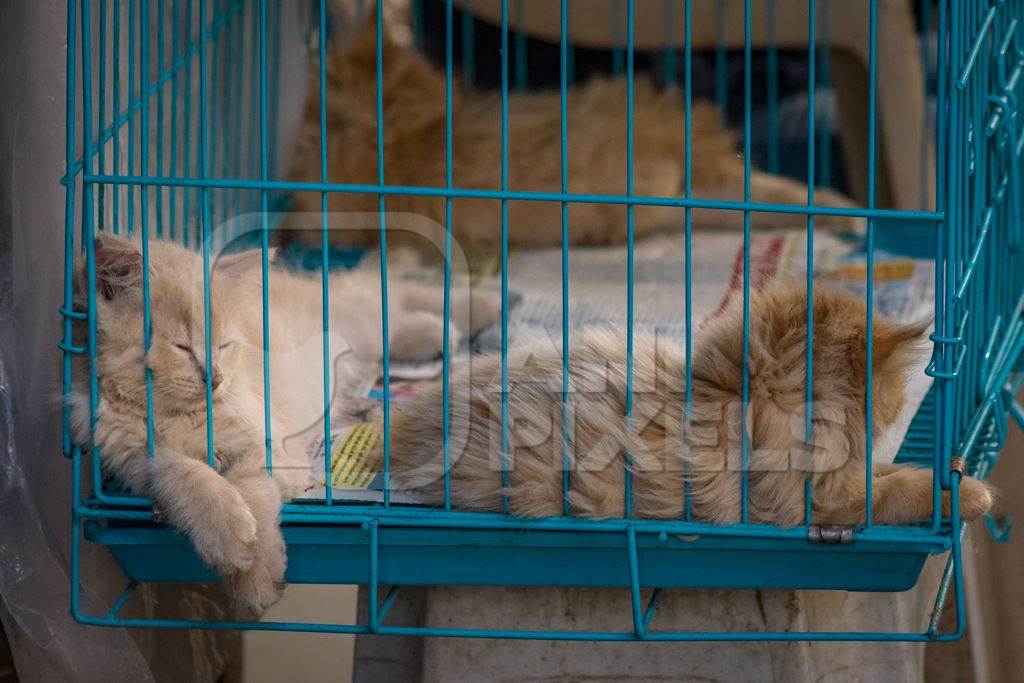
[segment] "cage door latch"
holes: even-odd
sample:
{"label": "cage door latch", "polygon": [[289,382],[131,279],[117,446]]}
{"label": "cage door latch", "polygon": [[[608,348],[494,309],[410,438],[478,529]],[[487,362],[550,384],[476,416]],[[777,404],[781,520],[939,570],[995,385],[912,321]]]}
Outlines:
{"label": "cage door latch", "polygon": [[808,540],[812,543],[820,543],[830,545],[842,545],[854,543],[854,531],[852,526],[834,525],[819,525],[813,524],[808,529]]}

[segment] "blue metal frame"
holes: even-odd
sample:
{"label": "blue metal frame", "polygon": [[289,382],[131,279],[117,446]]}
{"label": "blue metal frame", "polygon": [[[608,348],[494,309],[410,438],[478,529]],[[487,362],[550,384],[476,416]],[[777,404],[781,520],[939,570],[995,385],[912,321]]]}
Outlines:
{"label": "blue metal frame", "polygon": [[[750,200],[753,22],[764,21],[773,36],[774,2],[759,19],[744,0],[744,200],[717,201],[692,196],[692,0],[667,1],[659,11],[683,25],[683,79],[686,181],[682,196],[645,196],[634,193],[633,114],[635,0],[620,2],[625,44],[614,49],[614,66],[627,80],[626,193],[586,194],[569,192],[567,91],[573,79],[568,0],[560,0],[560,191],[528,192],[509,188],[509,2],[501,2],[501,182],[498,190],[456,186],[453,180],[453,2],[445,6],[445,181],[443,187],[388,185],[384,165],[383,61],[378,49],[376,96],[378,172],[375,184],[337,183],[328,178],[326,98],[320,97],[320,182],[291,182],[275,176],[281,0],[173,0],[169,60],[163,20],[157,22],[156,70],[152,68],[151,9],[165,17],[167,0],[68,0],[65,256],[63,322],[63,392],[70,392],[74,355],[87,358],[92,426],[97,405],[94,235],[98,231],[140,230],[144,264],[145,340],[150,340],[148,240],[152,231],[203,251],[206,354],[210,354],[209,271],[214,222],[251,212],[261,251],[264,352],[269,340],[267,277],[273,202],[286,191],[320,192],[325,397],[330,394],[327,201],[332,192],[377,196],[384,359],[384,504],[348,504],[334,499],[328,476],[326,500],[286,503],[281,514],[290,551],[289,581],[366,582],[371,604],[366,623],[354,625],[121,618],[121,610],[143,580],[213,580],[180,536],[154,526],[150,500],[103,490],[99,448],[72,443],[65,408],[63,452],[73,465],[71,607],[76,620],[94,625],[587,640],[779,640],[948,641],[964,633],[959,472],[950,469],[953,455],[966,458],[971,475],[986,477],[1005,441],[1007,412],[1024,423],[1024,410],[1013,400],[1023,381],[1018,359],[1024,346],[1024,271],[1014,267],[1022,245],[1020,157],[1024,139],[1017,108],[1024,68],[1024,0],[938,0],[926,5],[937,26],[935,151],[937,183],[934,211],[879,208],[876,181],[878,0],[869,0],[868,208],[815,206],[816,183],[828,184],[828,125],[815,119],[814,96],[829,81],[827,4],[808,0],[809,121],[806,205],[767,204]],[[444,317],[450,320],[453,199],[477,197],[501,202],[502,480],[508,479],[508,208],[511,201],[556,201],[561,207],[562,343],[570,348],[569,215],[573,203],[624,205],[627,218],[627,416],[632,406],[634,207],[663,206],[681,208],[686,267],[681,304],[691,319],[692,210],[711,209],[743,212],[743,346],[749,349],[750,212],[785,212],[806,216],[809,299],[813,291],[814,229],[818,215],[866,218],[867,300],[872,301],[875,250],[892,230],[924,230],[936,262],[933,390],[909,430],[900,457],[934,469],[932,520],[921,527],[891,527],[873,523],[871,505],[871,392],[867,398],[867,513],[848,547],[811,543],[811,477],[806,480],[806,523],[789,529],[749,523],[747,469],[743,471],[742,524],[719,526],[692,521],[687,486],[682,520],[631,519],[630,478],[626,477],[626,517],[588,521],[568,516],[567,494],[571,487],[568,423],[562,424],[565,505],[562,516],[536,520],[452,510],[449,464],[450,338],[445,330],[443,380],[445,477],[443,510],[408,506],[390,500],[391,448],[388,380],[387,199],[398,194],[445,198]],[[950,553],[926,632],[661,632],[652,630],[662,587],[755,586],[902,590],[913,585],[926,556]],[[394,627],[384,623],[398,587],[380,596],[384,584],[452,583],[563,585],[553,566],[591,567],[573,585],[616,585],[631,591],[632,631],[596,632]],[[79,606],[81,538],[108,545],[132,579],[107,615],[86,615]],[[315,0],[317,87],[326,91],[328,2]],[[73,288],[76,247],[86,254],[87,310],[75,310]],[[475,74],[472,16],[462,13],[463,75],[470,84]],[[528,66],[525,35],[515,31],[514,89],[525,89]],[[777,118],[778,60],[773,43],[768,54],[769,121]],[[716,52],[717,99],[723,108],[728,97],[724,41]],[[264,353],[266,464],[271,469],[269,354]],[[836,567],[827,584],[793,563],[811,557]],[[952,587],[957,619],[953,632],[938,632],[939,617]],[[686,415],[693,408],[690,325],[686,325]],[[148,452],[153,453],[152,384],[147,372]],[[519,563],[489,577],[496,551]],[[207,381],[208,457],[213,462],[212,402]],[[569,402],[568,360],[563,354],[561,400]],[[669,80],[675,79],[675,46],[663,53]],[[74,323],[87,325],[88,344],[74,345]],[[941,518],[941,491],[950,490],[952,516]],[[749,366],[743,366],[743,414],[749,406]],[[809,339],[806,360],[809,402],[814,339]],[[122,46],[122,3],[127,3],[128,43]],[[717,3],[716,24],[724,37],[725,5]],[[749,463],[750,435],[743,431],[743,463]],[[769,167],[778,163],[776,139],[769,144]],[[385,18],[377,13],[375,30],[379,46]],[[127,50],[127,82],[122,84],[122,51]],[[331,451],[330,425],[325,424],[325,455]],[[199,95],[195,121],[191,113],[194,85]],[[422,14],[417,3],[415,31],[422,33]],[[158,135],[149,136],[154,105]],[[807,410],[806,439],[814,435]],[[243,79],[253,84],[245,102]],[[171,125],[165,154],[164,125]]]}

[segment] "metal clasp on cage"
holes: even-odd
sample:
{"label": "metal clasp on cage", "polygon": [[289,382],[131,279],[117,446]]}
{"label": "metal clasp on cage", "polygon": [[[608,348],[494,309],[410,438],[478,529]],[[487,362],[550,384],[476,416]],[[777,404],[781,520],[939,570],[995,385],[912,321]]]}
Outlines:
{"label": "metal clasp on cage", "polygon": [[[68,334],[57,344],[58,349],[67,353],[83,354],[88,352],[88,346],[77,346],[72,343]],[[86,320],[88,317],[88,312],[71,309],[62,306],[58,310],[63,317],[75,320]]]}
{"label": "metal clasp on cage", "polygon": [[843,545],[852,544],[854,540],[854,530],[852,526],[836,525],[821,525],[811,524],[808,529],[808,540],[812,543],[819,543],[829,545]]}
{"label": "metal clasp on cage", "polygon": [[1002,94],[996,95],[995,94],[987,96],[987,101],[994,105],[994,110],[987,121],[986,128],[986,137],[992,137],[1001,126],[1006,119],[1012,117],[1016,114],[1016,99],[1012,92],[1005,90]]}
{"label": "metal clasp on cage", "polygon": [[941,371],[937,369],[934,353],[931,360],[924,371],[926,375],[939,379],[954,379],[958,376],[966,356],[967,348],[964,335],[970,314],[970,310],[963,312],[956,336],[950,337],[931,333],[928,338],[936,345],[936,350],[939,345],[950,345],[958,348],[959,352],[952,371]]}

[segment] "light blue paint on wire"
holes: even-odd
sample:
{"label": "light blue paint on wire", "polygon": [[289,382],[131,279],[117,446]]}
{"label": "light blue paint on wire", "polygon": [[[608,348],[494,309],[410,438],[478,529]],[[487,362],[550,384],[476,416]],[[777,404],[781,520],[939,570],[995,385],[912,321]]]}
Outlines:
{"label": "light blue paint on wire", "polygon": [[434,186],[306,182],[229,178],[185,178],[100,175],[93,173],[83,174],[83,179],[95,184],[104,183],[115,185],[165,185],[201,188],[227,188],[277,191],[338,192],[435,197],[450,196],[457,199],[507,199],[514,201],[560,202],[666,207],[780,213],[793,213],[794,207],[806,214],[863,218],[872,217],[898,222],[913,221],[939,222],[943,216],[940,212],[894,209],[871,209],[852,207],[812,206],[747,201],[731,201],[673,196],[630,195],[609,193],[599,194],[509,190],[456,187],[450,189]]}
{"label": "light blue paint on wire", "polygon": [[[324,455],[325,499],[327,505],[331,505],[333,497],[331,431],[331,409],[332,383],[331,379],[329,260],[328,217],[328,193],[321,192],[321,258],[322,320]],[[328,152],[326,102],[327,98],[326,69],[327,52],[326,43],[328,30],[326,0],[319,0],[318,63],[320,148],[320,169],[322,182],[328,182]]]}
{"label": "light blue paint on wire", "polygon": [[[446,510],[451,510],[450,433],[450,372],[450,327],[449,322],[451,318],[452,200],[451,196],[445,196],[445,219],[443,317],[444,322],[442,372],[442,430],[444,504]],[[446,0],[445,13],[445,184],[447,189],[453,187],[453,139],[454,135],[453,114],[453,91],[454,87],[453,64],[453,9],[452,0]]]}
{"label": "light blue paint on wire", "polygon": [[[222,58],[219,40],[220,34],[210,31],[212,40],[212,60],[208,59],[209,68],[210,95],[208,101],[210,126],[207,131],[206,149],[210,159],[210,172],[214,177],[224,176],[223,169],[218,169],[218,139],[222,124],[221,104],[223,88],[220,82],[220,66]],[[211,212],[211,219],[207,229],[210,236],[212,248],[219,248],[221,235],[214,218],[214,207],[221,204],[226,191],[210,192]],[[214,21],[216,18],[216,8],[219,2],[214,0]]]}
{"label": "light blue paint on wire", "polygon": [[[388,293],[386,204],[384,193],[379,193],[378,198],[380,237],[381,320],[382,330],[382,365],[384,400],[383,411],[383,424],[384,480],[383,501],[386,508],[390,507],[391,472],[390,449],[390,424],[391,402],[390,379],[389,310]],[[376,83],[377,173],[378,185],[384,185],[385,180],[384,157],[384,126],[385,122],[383,104],[383,18],[381,12],[376,12]]]}
{"label": "light blue paint on wire", "polygon": [[[98,110],[97,114],[100,127],[102,128],[105,118],[106,92],[106,26],[107,4],[106,0],[100,0],[99,4],[98,69]],[[98,230],[102,231],[106,230],[105,197],[106,187],[101,185],[97,188],[98,194],[97,203]],[[101,132],[100,141],[97,149],[98,171],[101,175],[105,173],[105,142]],[[90,153],[88,149],[83,151],[83,156]]]}
{"label": "light blue paint on wire", "polygon": [[[191,140],[192,118],[191,104],[193,97],[193,85],[192,80],[193,60],[186,49],[183,97],[183,107],[184,111],[182,155],[183,155],[182,170],[183,174],[191,175]],[[181,229],[183,246],[187,249],[190,245],[190,237],[192,233],[192,215],[191,204],[192,192],[191,188],[186,187],[183,192]],[[187,45],[191,45],[192,41],[193,7],[194,3],[190,0],[186,0],[186,29],[185,40]]]}
{"label": "light blue paint on wire", "polygon": [[[112,120],[109,126],[102,129],[89,149],[89,154],[96,156],[100,153],[101,147],[111,140],[117,141],[117,135],[128,122],[130,118],[141,111],[141,98],[129,99],[127,106],[123,110],[119,108],[119,98],[118,106],[114,106],[112,112]],[[177,59],[172,68],[162,74],[146,88],[146,95],[151,98],[188,64],[186,57],[182,57]],[[226,25],[228,16],[224,15],[215,22],[211,28],[211,35],[215,34]],[[192,42],[186,53],[188,58],[195,57],[198,53],[198,43]],[[72,166],[72,172],[77,173],[82,170],[83,159],[79,158]],[[240,1],[231,6],[235,12],[243,5]],[[114,164],[115,171],[120,172],[120,164]],[[120,69],[113,69],[115,76]],[[116,177],[131,177],[120,175]]]}
{"label": "light blue paint on wire", "polygon": [[[170,151],[169,170],[169,175],[173,177],[177,174],[177,160],[179,155],[178,132],[179,71],[174,65],[178,60],[178,51],[181,40],[180,0],[173,0],[172,7],[172,22],[171,79],[170,136],[169,147]],[[176,188],[169,188],[168,199],[168,238],[173,242],[176,238]]]}
{"label": "light blue paint on wire", "polygon": [[[361,526],[369,532],[368,542],[369,550],[369,571],[370,579],[368,589],[368,600],[369,604],[368,625],[370,632],[377,632],[380,626],[378,608],[378,569],[379,565],[378,524],[375,519]],[[378,48],[382,47],[379,41]]]}
{"label": "light blue paint on wire", "polygon": [[[942,265],[945,261],[943,233],[950,229],[945,203],[944,183],[942,179],[946,152],[945,142],[946,130],[946,60],[943,52],[946,48],[946,0],[939,0],[936,58],[937,63],[936,86],[936,134],[935,138],[936,172],[936,209],[944,210],[947,219],[936,226],[935,253],[935,330],[937,335],[945,332],[945,300],[941,294],[944,275]],[[934,449],[932,461],[933,475],[933,512],[932,531],[937,533],[941,515],[941,473],[942,459],[940,454],[944,451],[943,434],[944,428],[942,423],[949,420],[935,420],[934,431]],[[943,406],[946,381],[935,382],[935,404],[937,413]],[[932,355],[939,366],[943,365],[941,359],[945,349],[945,344],[935,344]]]}
{"label": "light blue paint on wire", "polygon": [[[92,465],[94,472],[100,469],[101,457],[100,449],[95,444],[96,411],[99,404],[96,348],[97,336],[96,274],[93,202],[93,185],[83,182],[82,193],[82,226],[83,240],[86,250],[86,260],[88,319],[89,339],[88,344],[89,372],[89,431],[92,448]],[[82,38],[82,150],[91,149],[92,135],[92,86],[90,2],[83,2],[81,8]],[[91,170],[91,154],[83,153],[83,175]],[[73,193],[73,182],[69,187]]]}
{"label": "light blue paint on wire", "polygon": [[[831,31],[829,2],[822,2],[820,6],[820,15],[822,19],[821,40],[824,47],[821,51],[820,83],[826,92],[832,92],[831,77],[831,66],[830,37]],[[832,123],[827,109],[819,128],[820,132],[819,136],[820,156],[818,183],[824,187],[831,187],[831,150],[832,138],[831,131]],[[809,98],[809,108],[816,108],[817,104],[815,100]]]}
{"label": "light blue paint on wire", "polygon": [[[164,159],[164,89],[161,83],[157,91],[156,144],[156,174],[161,177],[164,173],[163,163]],[[165,47],[166,37],[165,33],[166,15],[165,0],[158,0],[157,7],[158,20],[157,39],[157,74],[162,76],[165,64]],[[156,228],[157,237],[162,237],[164,230],[164,221],[163,202],[164,188],[158,187],[155,196],[155,207],[157,223]],[[143,70],[143,96],[144,101],[149,99],[147,94],[149,75],[148,67],[144,65]],[[148,35],[150,25],[147,20],[143,19],[144,38]],[[148,124],[142,130],[149,131]],[[148,137],[148,133],[144,133],[144,137]],[[143,159],[147,155],[143,151]],[[149,16],[147,7],[146,17]]]}
{"label": "light blue paint on wire", "polygon": [[[210,263],[210,207],[209,190],[201,187],[201,199],[199,227],[199,241],[202,253],[203,273],[204,358],[206,375],[205,395],[207,446],[207,462],[212,468],[215,454],[212,389],[211,374],[212,369],[210,283],[211,278]],[[209,176],[208,131],[207,33],[207,0],[199,0],[199,27],[200,33],[199,94],[200,98],[199,117],[199,146],[200,174],[204,179]]]}
{"label": "light blue paint on wire", "polygon": [[[865,438],[865,525],[871,527],[873,512],[872,490],[873,364],[870,360],[873,356],[874,258],[874,238],[875,224],[873,218],[868,218],[866,244],[866,357],[870,361],[866,363]],[[877,0],[869,0],[869,100],[868,113],[869,117],[868,136],[868,207],[874,209],[876,204],[876,174],[877,100]]]}
{"label": "light blue paint on wire", "polygon": [[[121,63],[120,59],[121,29],[121,19],[120,0],[113,0],[112,39],[112,117],[116,118],[120,105],[120,79]],[[115,235],[120,232],[120,207],[121,187],[113,187],[112,216],[112,230]],[[113,148],[112,163],[115,174],[121,174],[120,157],[120,134],[112,135]],[[116,125],[112,122],[111,129]],[[83,160],[87,155],[83,153]]]}
{"label": "light blue paint on wire", "polygon": [[[244,22],[245,11],[244,6],[239,15],[231,19],[228,30],[227,43],[229,84],[226,95],[225,114],[227,121],[225,156],[226,175],[241,176],[245,174],[242,162],[242,149],[246,139],[244,131],[244,84],[248,82],[245,77],[246,37]],[[230,227],[225,240],[226,244],[251,230],[248,218],[242,218],[249,208],[244,203],[244,193],[237,191],[225,191],[222,215]]]}
{"label": "light blue paint on wire", "polygon": [[[930,172],[928,161],[929,141],[932,130],[932,120],[927,107],[923,108],[921,125],[924,132],[922,136],[919,160],[919,175],[920,193],[919,208],[927,208],[930,198],[928,194],[928,183]],[[921,39],[919,46],[919,55],[924,69],[924,87],[926,98],[929,91],[931,69],[929,44],[926,39]],[[932,25],[933,2],[925,2],[920,4],[920,16],[923,36],[927,37],[930,33]],[[935,92],[940,88],[936,82]]]}
{"label": "light blue paint on wire", "polygon": [[[750,366],[749,362],[750,338],[750,211],[744,209],[743,216],[743,292],[742,315],[742,397],[740,429],[741,433],[741,458],[742,462],[741,497],[741,523],[749,522],[749,490],[750,438],[748,421],[750,392]],[[751,0],[744,0],[744,187],[743,191],[744,201],[750,201],[751,195],[751,93],[752,89],[751,42]]]}
{"label": "light blue paint on wire", "polygon": [[640,605],[640,586],[638,552],[635,527],[629,527],[626,535],[630,585],[630,592],[633,622],[634,627],[633,631],[637,638],[642,639],[646,630],[643,621]]}
{"label": "light blue paint on wire", "polygon": [[[249,138],[245,137],[246,110],[243,84],[249,82],[246,78],[247,58],[246,50],[251,50],[245,28],[244,16],[245,8],[244,5],[232,21],[237,31],[238,58],[237,67],[239,71],[237,81],[235,97],[236,101],[236,106],[234,118],[234,134],[236,138],[234,154],[234,172],[242,176],[245,172],[245,160],[248,152],[246,142]],[[247,193],[237,190],[234,194],[233,214],[237,216],[248,209],[247,201]],[[240,227],[243,231],[252,230],[247,219]]]}
{"label": "light blue paint on wire", "polygon": [[[779,74],[778,67],[778,51],[776,41],[776,5],[775,0],[766,0],[765,7],[766,14],[764,18],[767,42],[766,53],[766,101],[768,141],[767,158],[767,169],[769,173],[777,173],[779,168],[778,83]],[[808,110],[813,109],[813,99],[809,99]],[[814,51],[809,49],[809,53]]]}
{"label": "light blue paint on wire", "polygon": [[[634,293],[635,277],[634,253],[635,205],[627,204],[627,304],[626,327],[626,395],[625,414],[627,429],[632,429],[634,352]],[[627,87],[626,188],[626,196],[632,196],[635,188],[634,165],[634,35],[635,13],[634,0],[627,0],[627,36],[626,65]],[[632,476],[630,468],[624,471],[624,513],[627,518],[632,517]],[[626,453],[626,462],[631,463],[631,455]]]}
{"label": "light blue paint on wire", "polygon": [[[99,403],[96,369],[96,351],[94,342],[96,322],[95,303],[95,287],[94,236],[96,229],[96,215],[94,211],[94,187],[88,184],[83,184],[82,226],[82,240],[87,252],[87,278],[89,282],[90,294],[88,299],[89,312],[84,315],[90,322],[90,344],[85,350],[89,355],[90,442],[94,441],[96,419],[96,409]],[[92,46],[90,13],[83,3],[82,29],[83,41],[82,65],[83,75],[83,153],[81,159],[73,168],[80,168],[83,172],[91,170],[92,150],[99,149],[92,143],[92,78],[91,49],[86,46]],[[95,446],[92,450],[93,488],[98,499],[105,499],[102,485],[100,448]],[[66,343],[61,345],[63,349],[78,353],[84,350]],[[71,311],[70,317],[82,318],[81,314]],[[69,187],[73,189],[73,182],[69,182]],[[72,170],[72,176],[78,171]]]}
{"label": "light blue paint on wire", "polygon": [[[950,187],[947,195],[941,182],[937,183],[938,191],[938,208],[945,208],[944,238],[937,239],[939,256],[946,258],[937,262],[946,268],[937,267],[945,280],[953,281],[954,277],[956,249],[954,225],[961,225],[958,213],[959,185],[961,177],[961,167],[959,157],[960,136],[959,111],[961,92],[943,81],[938,98],[945,99],[948,92],[947,110],[949,114],[949,135],[950,145],[947,155],[945,145],[939,148],[939,158],[946,161],[945,171]],[[954,423],[953,409],[955,387],[944,380],[937,383],[937,405],[945,419],[936,421],[939,430],[935,461],[940,464],[939,476],[943,487],[948,486],[946,470],[947,462],[943,454],[953,447]],[[960,55],[959,45],[962,28],[959,2],[953,2],[951,13],[949,43],[944,59],[940,61],[939,69],[944,70],[943,61],[951,61]],[[937,308],[936,326],[938,335],[949,338],[954,332],[955,313],[951,307],[938,302],[944,309],[941,317]],[[938,344],[935,349],[936,361],[941,372],[948,373],[952,368],[951,350],[944,344]],[[940,18],[946,11],[946,4],[943,0],[940,4]],[[942,128],[944,111],[940,110],[939,127]],[[947,72],[946,81],[951,76]],[[941,33],[945,26],[940,26]]]}
{"label": "light blue paint on wire", "polygon": [[[260,88],[250,86],[249,114],[247,124],[249,145],[247,151],[247,163],[250,176],[259,176],[260,172],[259,136],[260,124]],[[258,82],[258,74],[260,69],[259,24],[259,13],[258,8],[254,7],[250,12],[252,23],[249,44],[249,74],[250,82]],[[248,194],[247,201],[258,207],[259,203],[259,192]]]}
{"label": "light blue paint on wire", "polygon": [[[630,526],[640,533],[656,535],[665,534],[699,535],[719,539],[754,539],[783,542],[804,541],[808,535],[806,529],[798,526],[782,528],[768,524],[740,524],[718,525],[708,522],[687,522],[679,520],[660,520],[612,518],[596,520],[567,517],[526,518],[497,513],[480,513],[397,506],[385,509],[374,503],[355,504],[345,507],[317,505],[317,499],[305,502],[285,504],[282,508],[282,520],[286,523],[322,523],[358,524],[374,519],[379,523],[395,527],[414,526],[427,529],[453,529],[466,528],[496,530],[550,531],[582,532],[597,531],[624,534]],[[856,535],[858,541],[904,545],[913,552],[937,553],[947,551],[952,545],[947,534],[936,536],[924,527],[874,525]],[[101,509],[85,506],[77,510],[80,515],[92,519],[105,519],[153,521],[153,510]],[[770,544],[775,549],[783,549],[783,545]]]}
{"label": "light blue paint on wire", "polygon": [[[145,94],[149,73],[149,37],[151,24],[149,18],[150,3],[145,2],[141,4],[140,19],[140,67],[141,121],[140,127],[144,134],[140,135],[140,173],[147,175],[149,157],[148,132],[150,128],[149,96]],[[144,309],[143,324],[144,348],[148,355],[152,341],[152,323],[149,260],[149,187],[140,187],[142,269],[143,299]],[[148,458],[152,458],[154,454],[154,428],[153,387],[152,370],[147,364],[145,368],[146,398],[146,449]]]}
{"label": "light blue paint on wire", "polygon": [[[684,264],[685,330],[685,384],[683,429],[688,438],[693,402],[692,381],[693,317],[692,294],[692,209],[687,206],[684,210]],[[685,0],[684,13],[684,147],[685,180],[684,193],[687,199],[691,199],[693,190],[692,175],[692,0]],[[684,461],[684,519],[689,522],[692,518],[689,463]]]}
{"label": "light blue paint on wire", "polygon": [[[266,189],[260,191],[261,244],[262,337],[265,438],[265,456],[267,471],[271,472],[273,467],[271,405],[270,360],[269,278],[269,242],[268,193]],[[268,126],[267,101],[268,97],[267,78],[267,0],[260,0],[259,7],[259,91],[260,109],[259,113],[260,131],[259,139],[260,149],[260,178],[265,182],[268,178]]]}
{"label": "light blue paint on wire", "polygon": [[[509,420],[508,315],[509,311],[508,282],[508,197],[502,197],[501,202],[501,430],[502,473],[501,477],[503,489],[502,502],[504,512],[509,513],[509,502],[507,493],[510,484],[509,461],[510,455]],[[508,14],[507,0],[501,0],[501,136],[500,142],[501,190],[505,193],[509,188],[508,163]]]}
{"label": "light blue paint on wire", "polygon": [[[218,93],[224,93],[221,109],[220,125],[222,132],[220,137],[221,147],[220,151],[221,175],[233,175],[238,172],[230,166],[231,145],[233,126],[232,108],[234,101],[233,93],[237,70],[236,59],[236,52],[234,48],[233,31],[227,30],[222,34],[224,43],[222,53],[225,66],[223,70],[222,87]],[[221,194],[219,206],[219,219],[218,224],[222,230],[230,227],[227,223],[229,207],[230,192],[225,190]],[[221,241],[221,245],[228,245],[234,236],[229,232],[224,232]]]}
{"label": "light blue paint on wire", "polygon": [[[805,453],[813,454],[814,382],[813,364],[814,332],[814,232],[815,224],[813,215],[807,215],[806,278],[805,282],[807,306],[806,324],[805,377],[805,422],[804,429]],[[807,188],[807,205],[814,205],[815,179],[816,109],[815,103],[816,85],[817,28],[816,0],[808,0],[808,58],[809,62],[808,77]],[[804,498],[805,502],[804,519],[807,525],[812,524],[813,508],[813,474],[810,468],[805,476]]]}
{"label": "light blue paint on wire", "polygon": [[273,51],[271,63],[275,65],[270,86],[269,118],[270,116],[269,141],[270,149],[275,151],[270,156],[268,160],[270,176],[278,176],[277,159],[277,151],[280,146],[278,140],[278,127],[280,100],[280,81],[278,65],[281,60],[281,0],[274,0],[272,5],[274,16],[272,23],[273,35],[272,47]]}
{"label": "light blue paint on wire", "polygon": [[[570,313],[569,206],[564,200],[560,205],[561,211],[561,310],[562,342],[561,414],[562,486],[562,509],[565,516],[570,514],[569,492],[571,485],[571,472],[573,460],[570,455],[569,395],[570,381]],[[563,193],[568,193],[568,129],[567,96],[569,69],[568,25],[569,21],[567,0],[560,0],[560,33],[559,42],[560,64],[559,109],[560,173],[560,188]]]}
{"label": "light blue paint on wire", "polygon": [[[128,101],[132,106],[136,103],[133,90],[135,82],[135,46],[137,45],[136,32],[135,0],[128,0],[128,70],[127,74],[128,86]],[[130,111],[128,118],[128,147],[127,170],[128,175],[134,175],[135,151],[135,110],[133,106]],[[135,188],[130,185],[127,189],[127,230],[130,236],[134,232],[135,212]]]}
{"label": "light blue paint on wire", "polygon": [[72,353],[70,349],[73,343],[73,318],[81,319],[80,313],[72,315],[74,303],[75,259],[74,243],[75,221],[74,203],[75,191],[75,174],[72,170],[75,153],[75,69],[76,33],[75,29],[76,13],[73,0],[68,2],[67,23],[66,78],[65,106],[66,110],[65,141],[65,196],[64,219],[65,223],[64,246],[64,300],[62,310],[64,314],[62,339],[63,353],[62,395],[64,399],[62,409],[63,453],[67,458],[72,455],[72,445],[70,433],[70,408],[66,399],[70,392],[72,381]]}

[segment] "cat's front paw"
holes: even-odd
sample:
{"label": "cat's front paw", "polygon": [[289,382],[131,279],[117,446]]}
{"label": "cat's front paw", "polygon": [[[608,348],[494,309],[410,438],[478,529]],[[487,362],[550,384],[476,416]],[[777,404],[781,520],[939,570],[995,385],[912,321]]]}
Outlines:
{"label": "cat's front paw", "polygon": [[226,576],[247,571],[253,567],[258,547],[257,526],[255,518],[240,496],[237,501],[233,501],[223,507],[218,519],[210,519],[207,523],[202,525],[203,531],[193,534],[193,542],[200,557],[220,573]]}
{"label": "cat's front paw", "polygon": [[250,570],[233,575],[228,579],[228,583],[233,609],[241,618],[258,618],[271,606],[279,600],[284,586],[283,582],[275,578],[267,565],[258,564]]}

